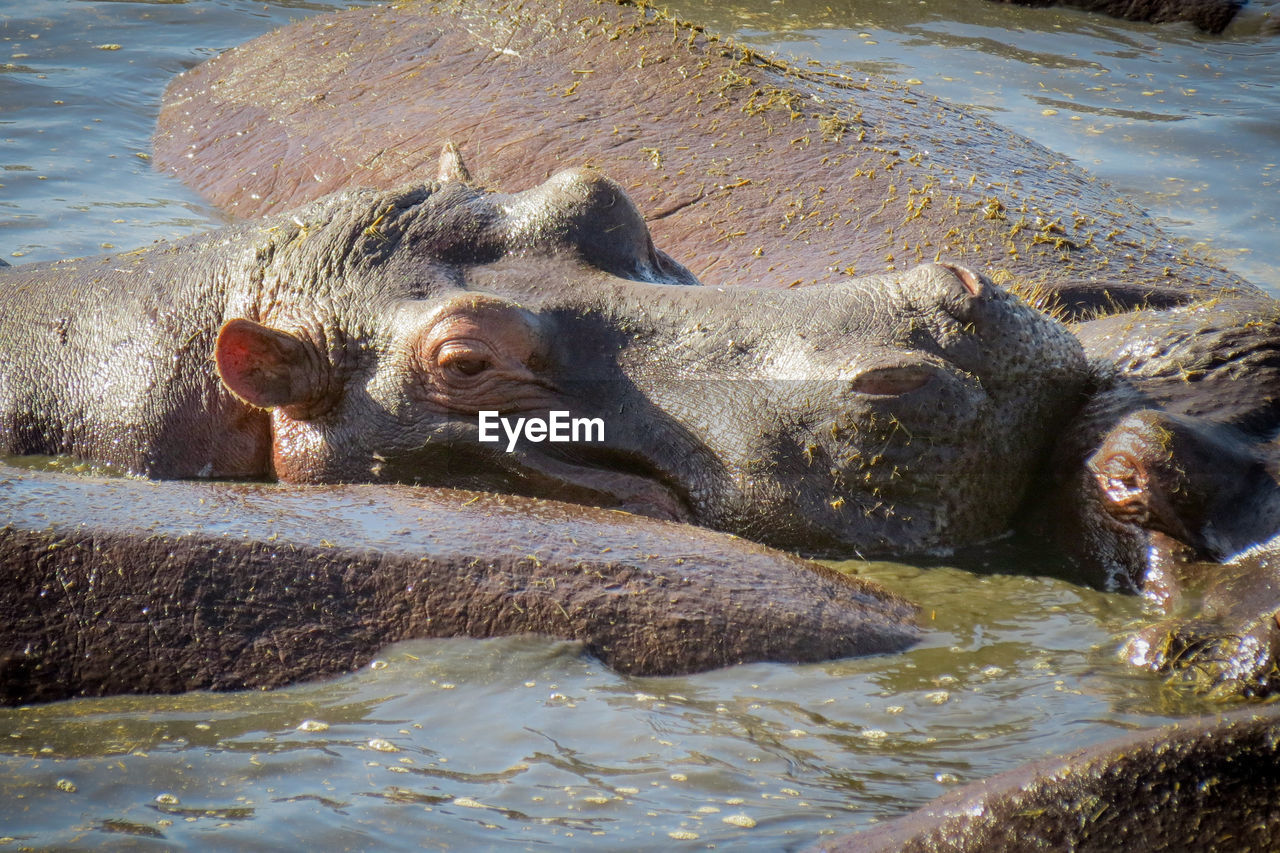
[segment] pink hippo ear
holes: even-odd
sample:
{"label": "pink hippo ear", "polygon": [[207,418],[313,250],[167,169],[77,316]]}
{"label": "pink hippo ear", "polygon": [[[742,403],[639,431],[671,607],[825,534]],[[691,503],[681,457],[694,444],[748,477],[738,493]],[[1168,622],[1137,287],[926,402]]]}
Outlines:
{"label": "pink hippo ear", "polygon": [[215,361],[221,381],[238,397],[252,405],[262,408],[284,407],[306,408],[321,396],[322,377],[318,368],[321,360],[310,344],[288,333],[267,327],[246,319],[238,318],[227,321],[220,330],[215,346]]}

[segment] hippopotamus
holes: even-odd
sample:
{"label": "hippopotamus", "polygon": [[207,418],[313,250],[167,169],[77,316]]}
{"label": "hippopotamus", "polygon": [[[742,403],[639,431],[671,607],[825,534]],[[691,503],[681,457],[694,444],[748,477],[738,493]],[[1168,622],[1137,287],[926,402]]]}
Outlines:
{"label": "hippopotamus", "polygon": [[67,454],[157,478],[270,478],[290,483],[385,482],[472,488],[553,498],[684,520],[800,551],[878,554],[921,552],[981,541],[1004,532],[1050,438],[1076,404],[1071,392],[1085,381],[1082,350],[1061,325],[964,266],[938,264],[800,289],[706,287],[655,245],[636,208],[617,184],[592,170],[565,170],[524,193],[504,194],[474,188],[454,150],[445,149],[436,181],[396,189],[341,192],[290,213],[120,255],[9,268],[0,274],[0,450],[12,454]]}
{"label": "hippopotamus", "polygon": [[1031,7],[1064,6],[1127,20],[1156,24],[1174,22],[1188,22],[1204,32],[1215,34],[1221,34],[1245,5],[1244,0],[995,0],[995,2],[1015,3]]}
{"label": "hippopotamus", "polygon": [[[236,217],[258,216],[348,185],[394,186],[420,170],[434,147],[455,139],[476,156],[478,182],[508,186],[516,173],[537,180],[569,160],[603,166],[633,193],[657,240],[705,283],[716,287],[824,287],[854,274],[950,256],[1015,288],[1070,322],[1089,352],[1095,402],[1063,430],[1064,442],[1038,497],[1077,503],[1069,518],[1130,523],[1127,533],[1090,533],[1078,553],[1093,562],[1124,535],[1151,544],[1174,529],[1190,550],[1221,555],[1268,524],[1264,508],[1226,537],[1191,522],[1219,515],[1214,468],[1197,470],[1192,501],[1183,492],[1147,490],[1147,510],[1132,512],[1146,486],[1185,468],[1142,464],[1156,476],[1140,482],[1118,466],[1116,449],[1164,434],[1193,439],[1186,447],[1233,446],[1232,466],[1266,458],[1264,432],[1210,413],[1216,398],[1142,397],[1142,365],[1193,369],[1197,349],[1210,358],[1227,337],[1196,339],[1216,324],[1246,327],[1270,305],[1253,287],[1178,249],[1142,214],[1042,149],[958,110],[885,84],[788,66],[655,11],[571,1],[546,12],[477,2],[351,12],[305,22],[250,43],[185,74],[170,87],[156,137],[157,160]],[[1261,745],[1234,746],[1235,726],[1209,726],[1184,740],[1173,729],[1148,733],[1135,753],[1106,746],[1033,784],[1033,801],[1014,797],[1027,775],[994,780],[1003,797],[986,801],[960,795],[963,826],[1008,824],[1004,848],[962,828],[971,847],[904,843],[933,825],[931,815],[886,840],[881,849],[1019,849],[1017,839],[1044,840],[1027,821],[1043,822],[1055,838],[1102,838],[1097,849],[1111,849],[1096,803],[1131,792],[1150,773],[1190,797],[1187,808],[1127,811],[1117,826],[1157,842],[1152,817],[1168,814],[1179,844],[1190,826],[1219,833],[1198,793],[1226,791],[1232,821],[1276,797],[1265,787],[1256,801],[1204,762],[1216,755],[1271,768],[1269,722]],[[1150,551],[1115,547],[1128,561],[1107,566],[1096,581],[1147,578]],[[1170,358],[1123,361],[1124,345],[1144,341]],[[1086,799],[1071,800],[1072,781],[1088,778]],[[1182,338],[1163,338],[1180,323],[1201,325]],[[847,843],[857,850],[878,839],[863,834]],[[485,96],[472,98],[469,86],[481,78]],[[1177,760],[1161,763],[1169,743]]]}
{"label": "hippopotamus", "polygon": [[1168,595],[1170,561],[1224,561],[1280,532],[1280,449],[1273,440],[1280,430],[1280,303],[1261,296],[1236,296],[1160,310],[1150,309],[1104,317],[1074,327],[1096,375],[1096,385],[1057,445],[1046,511],[1038,526],[1061,540],[1086,578],[1097,585],[1137,589],[1160,601]]}
{"label": "hippopotamus", "polygon": [[1280,707],[1274,705],[1211,717],[1194,719],[1135,733],[1061,756],[1036,762],[950,792],[915,812],[864,831],[824,840],[812,849],[837,853],[1014,853],[1049,850],[1151,853],[1158,851],[1265,853],[1280,847]]}
{"label": "hippopotamus", "polygon": [[1280,686],[1280,536],[1246,549],[1225,563],[1187,561],[1166,558],[1163,608],[1169,616],[1137,631],[1121,648],[1122,657],[1134,666],[1169,675],[1173,681],[1217,698],[1255,698],[1271,696]]}
{"label": "hippopotamus", "polygon": [[1094,586],[1140,592],[1167,616],[1129,639],[1122,658],[1138,666],[1169,673],[1218,694],[1264,695],[1272,691],[1271,674],[1280,664],[1273,544],[1280,524],[1280,304],[1260,296],[1236,296],[1159,310],[1149,309],[1104,317],[1074,326],[1096,375],[1094,388],[1057,443],[1040,501],[1027,525],[1033,535],[1055,541],[1071,561],[1074,576]]}
{"label": "hippopotamus", "polygon": [[[1215,408],[1228,383],[1180,382],[1198,359],[1229,359],[1234,341],[1213,329],[1257,326],[1274,305],[1255,288],[1181,251],[1139,211],[1029,142],[946,105],[897,92],[890,84],[791,67],[657,12],[583,0],[510,14],[479,0],[390,10],[362,9],[301,22],[238,47],[181,75],[169,86],[156,132],[156,160],[234,216],[254,216],[340,186],[386,185],[403,179],[443,137],[462,140],[488,163],[539,175],[572,156],[605,166],[635,194],[657,238],[706,283],[718,285],[804,285],[843,280],[851,271],[951,252],[1070,321],[1089,353],[1097,391],[1094,402],[1066,431],[1059,453],[1033,495],[1054,507],[1046,534],[1061,543],[1091,582],[1102,586],[1117,573],[1140,577],[1147,551],[1106,541],[1089,513],[1106,515],[1086,465],[1126,413],[1142,419],[1142,408],[1176,417],[1178,406],[1127,392],[1143,373],[1169,372],[1189,406]],[[1252,373],[1244,397],[1265,396],[1270,372]],[[488,164],[477,171],[483,183],[502,180]],[[1227,442],[1235,426],[1220,420],[1213,428]],[[1123,552],[1103,568],[1102,551]],[[483,77],[483,99],[470,93]]]}
{"label": "hippopotamus", "polygon": [[441,489],[371,485],[285,487],[274,484],[140,481],[1,466],[0,500],[0,705],[93,695],[263,688],[343,673],[367,664],[382,648],[401,639],[534,633],[580,641],[585,651],[619,671],[640,675],[684,674],[749,661],[811,661],[901,650],[916,641],[915,606],[865,580],[730,536],[681,525],[543,500]]}
{"label": "hippopotamus", "polygon": [[420,178],[446,141],[463,149],[480,185],[513,189],[534,184],[568,164],[598,166],[631,193],[659,244],[709,286],[800,287],[946,260],[983,272],[996,282],[1051,304],[1068,320],[1097,310],[1176,304],[1228,289],[1253,290],[1240,279],[1180,248],[1140,210],[1063,158],[974,114],[889,82],[785,64],[650,7],[594,0],[512,5],[501,0],[451,0],[387,8],[362,8],[303,20],[228,51],[176,77],[166,90],[154,140],[156,166],[174,173],[231,216],[246,218],[277,212],[351,185],[390,188]]}
{"label": "hippopotamus", "polygon": [[[1251,286],[1173,246],[1145,215],[1041,148],[976,117],[890,84],[789,66],[662,13],[582,0],[516,12],[476,0],[388,10],[363,9],[305,21],[243,45],[177,77],[167,90],[156,136],[156,160],[236,217],[259,215],[346,185],[390,186],[413,173],[441,140],[459,139],[480,157],[480,182],[509,182],[512,172],[539,177],[572,156],[609,169],[635,196],[657,239],[707,284],[760,286],[829,284],[856,272],[952,253],[1070,322],[1090,361],[1089,401],[1066,427],[1017,520],[1035,539],[1056,542],[1075,576],[1095,586],[1137,590],[1161,601],[1205,573],[1178,567],[1223,561],[1280,531],[1272,437],[1276,434],[1275,303]],[[483,78],[483,98],[472,97],[473,83]]]}

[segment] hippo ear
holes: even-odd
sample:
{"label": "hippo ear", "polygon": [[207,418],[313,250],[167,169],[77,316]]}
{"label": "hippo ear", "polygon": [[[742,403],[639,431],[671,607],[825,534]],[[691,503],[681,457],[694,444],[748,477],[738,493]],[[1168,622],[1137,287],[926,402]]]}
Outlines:
{"label": "hippo ear", "polygon": [[304,406],[319,398],[318,355],[310,344],[295,336],[242,318],[227,321],[220,331],[215,346],[215,359],[220,379],[235,395],[251,405],[263,408]]}
{"label": "hippo ear", "polygon": [[442,183],[447,182],[458,182],[469,185],[473,185],[473,179],[462,158],[458,147],[450,140],[444,144],[439,160],[437,180]]}

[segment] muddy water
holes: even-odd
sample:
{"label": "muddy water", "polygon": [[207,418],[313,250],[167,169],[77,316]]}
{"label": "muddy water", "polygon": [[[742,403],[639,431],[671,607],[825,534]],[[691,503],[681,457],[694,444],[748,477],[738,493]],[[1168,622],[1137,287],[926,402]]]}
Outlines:
{"label": "muddy water", "polygon": [[[0,848],[117,849],[341,850],[502,847],[618,849],[785,848],[901,813],[955,785],[1136,727],[1153,725],[1206,706],[1119,666],[1116,638],[1143,616],[1141,602],[1045,579],[1026,557],[990,575],[885,564],[849,565],[925,603],[930,633],[921,647],[901,656],[809,666],[755,665],[686,678],[638,679],[614,675],[566,644],[527,638],[416,643],[389,648],[376,665],[342,680],[269,693],[93,700],[0,711]],[[680,9],[765,48],[820,58],[862,73],[883,73],[994,114],[998,120],[1069,155],[1141,200],[1182,240],[1204,244],[1229,266],[1278,293],[1275,180],[1280,72],[1275,44],[1248,21],[1225,39],[1205,38],[1179,26],[1150,29],[1049,10],[1027,11],[955,0],[918,3],[698,5],[689,0]],[[126,248],[207,228],[217,216],[180,186],[152,172],[145,155],[159,92],[172,72],[294,17],[339,4],[271,2],[1,2],[0,31],[0,255],[13,262]]]}
{"label": "muddy water", "polygon": [[932,633],[922,646],[901,656],[807,666],[751,665],[688,678],[623,678],[582,657],[573,645],[528,638],[410,643],[392,647],[371,668],[338,681],[270,693],[92,700],[0,712],[0,825],[21,844],[92,849],[147,840],[192,849],[411,849],[499,845],[620,850],[716,846],[780,849],[901,812],[953,786],[1061,749],[1082,745],[1192,709],[1188,702],[1147,679],[1125,674],[1113,659],[1114,635],[1139,614],[1138,602],[1032,577],[989,576],[879,564],[863,568],[930,603]]}

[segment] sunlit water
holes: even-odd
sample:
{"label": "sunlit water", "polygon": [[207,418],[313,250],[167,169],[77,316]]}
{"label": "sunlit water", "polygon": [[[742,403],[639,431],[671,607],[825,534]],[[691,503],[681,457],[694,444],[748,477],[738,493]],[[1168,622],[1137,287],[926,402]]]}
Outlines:
{"label": "sunlit water", "polygon": [[669,849],[673,843],[781,849],[904,811],[955,785],[1195,709],[1150,678],[1127,674],[1114,659],[1114,635],[1140,614],[1136,599],[1085,591],[1064,583],[1009,575],[980,577],[949,569],[923,570],[880,564],[868,572],[929,602],[930,636],[908,654],[809,666],[751,665],[685,678],[630,678],[611,673],[569,644],[528,638],[418,642],[392,647],[369,669],[338,681],[267,693],[93,700],[0,712],[4,756],[0,789],[4,832],[27,842],[98,849],[123,834],[196,849],[410,849],[508,844],[559,849]]}
{"label": "sunlit water", "polygon": [[[526,638],[403,644],[386,651],[380,663],[348,678],[269,693],[107,699],[0,711],[0,846],[72,849],[388,850],[504,846],[555,849],[785,848],[901,813],[952,787],[1038,758],[1208,707],[1120,664],[1117,639],[1144,615],[1139,601],[1037,577],[1034,564],[991,575],[873,563],[859,569],[926,604],[927,640],[904,655],[808,666],[753,665],[688,678],[638,679],[613,674],[568,644]],[[1276,41],[1260,34],[1257,18],[1220,40],[1177,26],[1147,28],[1053,10],[1022,10],[961,0],[838,5],[760,2],[710,7],[688,0],[679,11],[764,47],[890,76],[995,114],[999,121],[1069,155],[1148,207],[1180,239],[1200,244],[1244,276],[1280,292],[1275,151],[1280,122]],[[149,168],[148,140],[161,89],[171,74],[289,19],[341,3],[0,0],[0,255],[15,263],[127,248],[208,228],[219,220],[197,197]]]}

